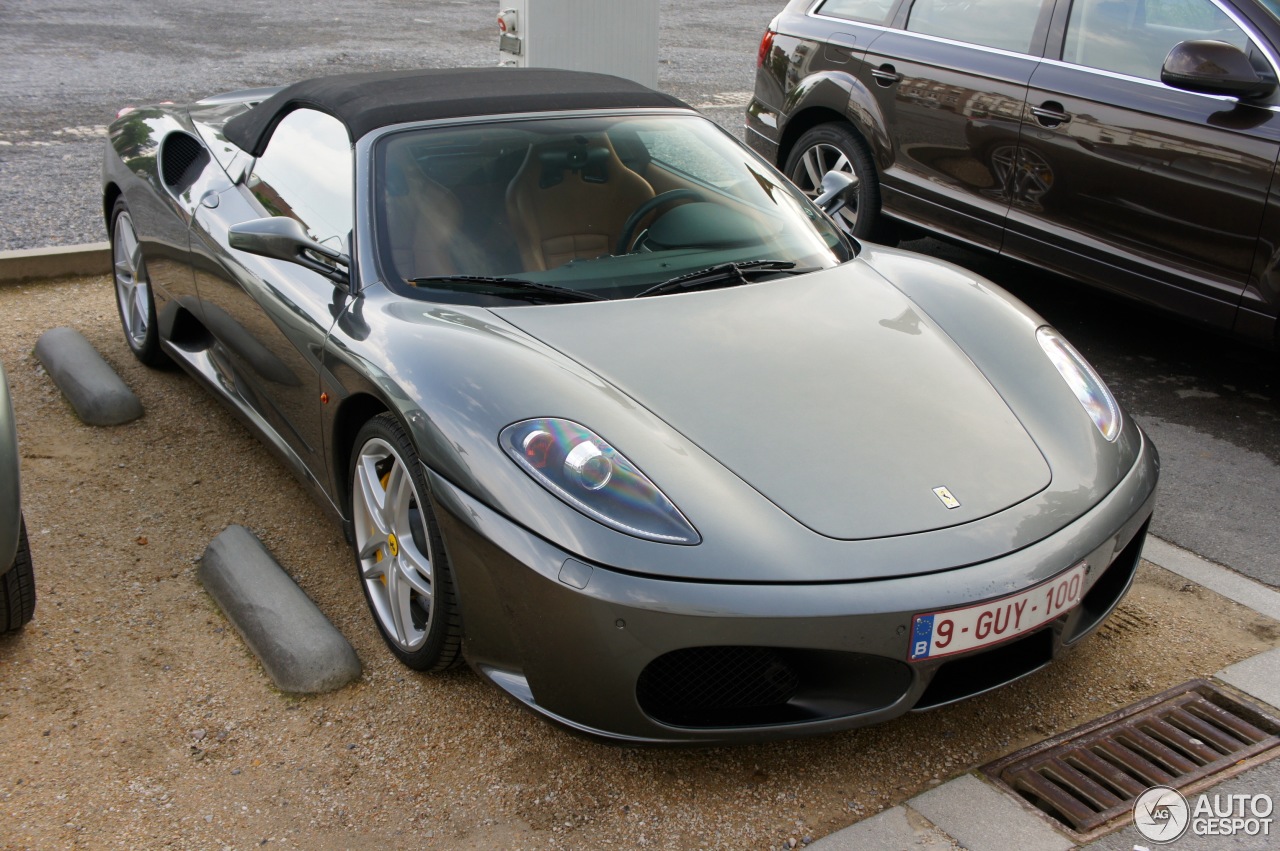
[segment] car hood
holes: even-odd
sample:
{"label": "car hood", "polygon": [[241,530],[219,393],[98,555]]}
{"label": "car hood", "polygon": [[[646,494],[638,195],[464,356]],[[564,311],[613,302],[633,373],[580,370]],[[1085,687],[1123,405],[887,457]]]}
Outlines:
{"label": "car hood", "polygon": [[[665,422],[801,524],[828,538],[848,540],[907,535],[976,521],[1027,499],[1050,485],[1049,464],[1013,411],[965,352],[913,302],[866,264],[856,262],[801,277],[698,293],[560,307],[496,308],[492,312],[608,381]],[[950,508],[936,490],[944,487],[959,504]]]}

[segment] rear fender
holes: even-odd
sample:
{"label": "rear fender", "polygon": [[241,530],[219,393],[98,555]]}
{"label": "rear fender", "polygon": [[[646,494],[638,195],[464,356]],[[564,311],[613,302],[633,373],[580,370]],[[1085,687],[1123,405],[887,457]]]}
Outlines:
{"label": "rear fender", "polygon": [[[189,248],[189,226],[202,196],[229,188],[231,182],[218,164],[212,159],[184,113],[175,107],[159,106],[133,110],[110,124],[103,166],[103,214],[108,235],[112,236],[112,213],[117,200],[122,197],[128,207],[150,279],[162,335],[169,338],[182,311],[199,316]],[[191,165],[187,168],[169,166],[171,180],[165,181],[165,157],[177,162],[178,147],[185,146]]]}
{"label": "rear fender", "polygon": [[867,141],[878,169],[883,172],[892,161],[892,148],[884,115],[875,97],[862,82],[851,74],[843,72],[821,72],[805,78],[788,93],[782,112],[789,117],[783,126],[778,161],[779,167],[784,166],[796,142],[804,132],[820,124],[842,119],[847,122]]}

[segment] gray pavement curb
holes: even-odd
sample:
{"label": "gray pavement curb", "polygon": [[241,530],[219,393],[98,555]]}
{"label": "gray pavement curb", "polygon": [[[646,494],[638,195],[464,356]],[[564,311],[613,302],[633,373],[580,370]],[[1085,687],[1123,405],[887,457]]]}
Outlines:
{"label": "gray pavement curb", "polygon": [[315,694],[336,690],[361,677],[361,664],[352,646],[286,573],[252,533],[243,526],[232,525],[217,536],[206,549],[198,569],[198,578],[243,638],[278,688],[287,693]]}
{"label": "gray pavement curb", "polygon": [[7,284],[64,277],[105,274],[111,272],[111,248],[107,241],[89,244],[31,249],[0,251],[0,284]]}
{"label": "gray pavement curb", "polygon": [[88,425],[99,426],[121,425],[140,418],[144,412],[141,402],[115,371],[80,333],[69,327],[59,327],[43,332],[35,346],[35,355],[81,420]]}
{"label": "gray pavement curb", "polygon": [[1191,552],[1149,535],[1146,540],[1142,557],[1165,569],[1178,574],[1218,594],[1248,607],[1272,619],[1280,620],[1280,592],[1266,585],[1227,568],[1208,561]]}
{"label": "gray pavement curb", "polygon": [[[1050,850],[1075,848],[1075,843],[1010,795],[968,772],[867,819],[822,838],[806,847],[819,851],[846,851],[947,848],[951,842],[970,851],[1015,851],[1030,848]],[[1149,535],[1141,557],[1271,618],[1280,620],[1280,592]],[[1216,678],[1265,703],[1280,707],[1280,647],[1253,656],[1214,674]]]}

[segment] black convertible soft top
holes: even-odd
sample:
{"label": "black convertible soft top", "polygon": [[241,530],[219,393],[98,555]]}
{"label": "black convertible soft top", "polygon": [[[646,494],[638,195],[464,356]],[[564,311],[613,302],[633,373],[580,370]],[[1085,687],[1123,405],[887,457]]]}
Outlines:
{"label": "black convertible soft top", "polygon": [[400,123],[459,117],[563,110],[643,107],[688,108],[682,101],[625,79],[602,74],[549,69],[489,67],[485,68],[441,69],[350,74],[311,79],[290,85],[225,124],[224,136],[254,157],[262,154],[276,125],[286,114],[299,107],[313,108],[335,116],[346,126],[353,142],[376,128]]}

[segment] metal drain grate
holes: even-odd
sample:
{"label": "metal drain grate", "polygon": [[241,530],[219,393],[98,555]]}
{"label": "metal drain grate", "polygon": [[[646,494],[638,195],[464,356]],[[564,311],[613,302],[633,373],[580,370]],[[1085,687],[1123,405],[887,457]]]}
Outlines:
{"label": "metal drain grate", "polygon": [[1194,680],[983,767],[982,771],[998,785],[1005,787],[1063,825],[1079,839],[1088,839],[1106,823],[1129,814],[1134,800],[1150,786],[1163,785],[1183,790],[1222,778],[1246,767],[1240,764],[1280,746],[1280,720],[1260,708],[1234,698],[1206,680]]}

